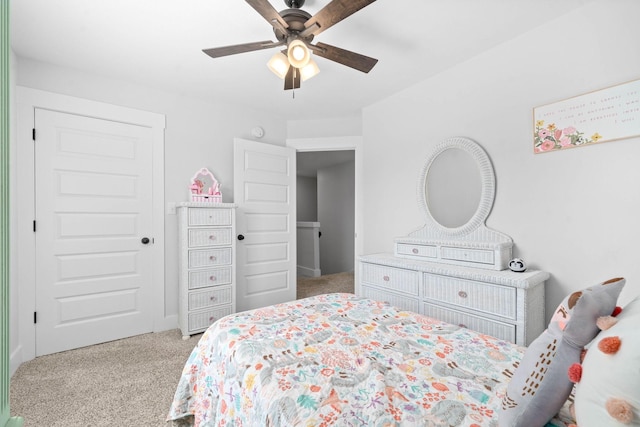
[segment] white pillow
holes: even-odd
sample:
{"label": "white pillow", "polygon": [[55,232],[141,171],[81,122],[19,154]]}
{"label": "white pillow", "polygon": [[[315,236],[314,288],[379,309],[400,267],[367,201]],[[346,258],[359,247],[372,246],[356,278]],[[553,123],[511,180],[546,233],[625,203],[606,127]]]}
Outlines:
{"label": "white pillow", "polygon": [[[582,364],[582,377],[576,386],[575,403],[575,413],[578,427],[617,427],[640,426],[640,296],[629,303],[617,317],[617,323],[608,329],[600,332],[591,344]],[[607,409],[607,401],[611,402],[611,399],[618,399],[618,409],[631,418],[630,422],[625,423],[613,417]],[[616,352],[608,354],[600,349],[602,341],[615,341],[615,336],[620,339],[620,347]]]}

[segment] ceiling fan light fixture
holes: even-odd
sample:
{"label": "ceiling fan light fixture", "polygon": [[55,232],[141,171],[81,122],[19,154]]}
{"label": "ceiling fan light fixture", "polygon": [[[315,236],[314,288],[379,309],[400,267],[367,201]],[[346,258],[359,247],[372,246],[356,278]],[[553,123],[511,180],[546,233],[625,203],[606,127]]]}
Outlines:
{"label": "ceiling fan light fixture", "polygon": [[308,64],[311,59],[311,52],[303,41],[299,39],[295,39],[288,44],[287,52],[287,56],[290,64],[295,67],[300,69],[304,67]]}
{"label": "ceiling fan light fixture", "polygon": [[271,59],[268,61],[267,65],[270,70],[281,79],[283,79],[286,77],[288,70],[290,66],[287,56],[281,52],[277,52],[277,53],[273,55]]}
{"label": "ceiling fan light fixture", "polygon": [[280,78],[284,80],[284,90],[296,89],[300,87],[300,82],[313,77],[319,73],[319,68],[311,58],[312,52],[326,59],[362,72],[367,73],[377,64],[377,59],[322,43],[310,44],[316,36],[377,0],[327,0],[328,4],[313,15],[301,9],[306,0],[283,0],[289,9],[278,12],[269,0],[246,0],[246,2],[270,24],[277,41],[268,40],[204,49],[205,54],[214,58],[279,47],[286,45],[286,49],[274,55],[267,63],[268,68]]}
{"label": "ceiling fan light fixture", "polygon": [[305,81],[317,75],[320,71],[318,66],[316,62],[311,59],[310,59],[308,64],[302,68],[300,70],[300,76],[302,81]]}

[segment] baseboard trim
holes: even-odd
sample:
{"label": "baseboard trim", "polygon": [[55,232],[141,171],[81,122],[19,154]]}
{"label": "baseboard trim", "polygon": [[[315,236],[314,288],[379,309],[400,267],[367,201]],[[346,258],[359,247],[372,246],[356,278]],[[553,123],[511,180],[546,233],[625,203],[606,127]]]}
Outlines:
{"label": "baseboard trim", "polygon": [[10,354],[9,361],[9,377],[11,378],[15,373],[22,363],[24,362],[22,352],[22,345],[18,345],[16,349]]}
{"label": "baseboard trim", "polygon": [[321,270],[319,269],[315,269],[298,265],[297,268],[297,274],[298,276],[311,277],[320,277],[321,275]]}
{"label": "baseboard trim", "polygon": [[178,314],[166,316],[162,318],[154,324],[153,332],[160,332],[179,328],[178,327]]}

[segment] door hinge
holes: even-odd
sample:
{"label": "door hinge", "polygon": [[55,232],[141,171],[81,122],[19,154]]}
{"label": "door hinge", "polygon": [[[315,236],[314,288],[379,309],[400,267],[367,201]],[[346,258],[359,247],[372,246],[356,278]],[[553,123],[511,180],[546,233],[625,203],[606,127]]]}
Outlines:
{"label": "door hinge", "polygon": [[33,220],[33,232],[36,232],[36,220]]}
{"label": "door hinge", "polygon": [[35,325],[37,322],[37,312],[34,311],[33,316],[33,320]]}
{"label": "door hinge", "polygon": [[34,127],[32,130],[32,140],[35,141],[36,139],[36,130]]}

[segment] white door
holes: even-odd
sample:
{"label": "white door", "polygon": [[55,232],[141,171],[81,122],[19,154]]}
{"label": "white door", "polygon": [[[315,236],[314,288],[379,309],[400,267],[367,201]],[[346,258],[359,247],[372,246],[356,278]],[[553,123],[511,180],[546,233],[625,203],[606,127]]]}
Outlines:
{"label": "white door", "polygon": [[237,205],[237,288],[237,310],[242,311],[296,299],[296,162],[295,149],[239,139],[234,139],[234,201]]}
{"label": "white door", "polygon": [[[145,127],[36,108],[35,175],[36,318],[36,356],[43,355],[149,332],[153,327],[151,282],[152,266],[152,166],[152,130]],[[150,242],[143,243],[145,236]]]}

